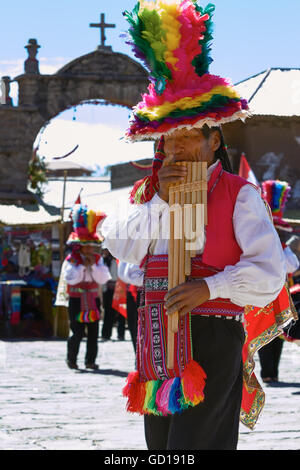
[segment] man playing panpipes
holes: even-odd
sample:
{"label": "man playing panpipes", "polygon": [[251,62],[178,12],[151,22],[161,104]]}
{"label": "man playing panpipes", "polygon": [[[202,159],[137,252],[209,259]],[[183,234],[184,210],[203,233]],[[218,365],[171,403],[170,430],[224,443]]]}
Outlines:
{"label": "man playing panpipes", "polygon": [[[132,210],[128,216],[108,217],[100,228],[108,249],[118,259],[141,266],[144,271],[144,298],[139,310],[137,357],[137,371],[129,374],[123,393],[128,398],[127,410],[144,415],[147,449],[164,450],[236,449],[240,417],[245,425],[253,428],[263,404],[264,395],[253,373],[253,354],[280,332],[279,327],[289,322],[292,317],[285,288],[284,259],[279,239],[257,188],[232,173],[220,125],[249,115],[248,105],[232,87],[229,81],[208,73],[213,6],[202,7],[192,0],[174,1],[139,2],[132,13],[124,12],[130,24],[129,37],[135,53],[150,69],[150,86],[142,101],[134,109],[127,135],[128,141],[159,140],[153,163],[152,175],[136,183],[131,194]],[[183,282],[168,291],[168,268],[178,255],[168,256],[170,211],[169,202],[170,186],[185,182],[187,170],[182,162],[207,162],[207,201],[202,201],[207,211],[207,224],[194,242],[189,274]],[[178,312],[177,332],[171,334],[169,318]],[[173,339],[172,367],[167,367],[169,336]]]}

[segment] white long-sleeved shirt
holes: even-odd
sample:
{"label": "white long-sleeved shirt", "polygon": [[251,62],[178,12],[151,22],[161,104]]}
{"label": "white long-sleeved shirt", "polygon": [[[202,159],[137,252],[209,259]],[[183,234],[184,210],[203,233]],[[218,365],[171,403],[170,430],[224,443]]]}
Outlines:
{"label": "white long-sleeved shirt", "polygon": [[289,246],[288,246],[284,248],[284,253],[286,264],[286,270],[288,274],[291,274],[298,270],[300,264],[298,258],[294,252],[293,254],[293,252]]}
{"label": "white long-sleeved shirt", "polygon": [[136,265],[124,262],[125,261],[120,261],[118,265],[118,276],[121,280],[127,284],[132,284],[139,287],[143,285],[143,278],[144,274],[142,270]]}
{"label": "white long-sleeved shirt", "polygon": [[101,257],[98,262],[88,267],[84,266],[83,264],[77,265],[71,263],[66,261],[64,265],[64,277],[67,283],[71,285],[75,285],[81,282],[95,282],[101,285],[105,284],[111,277],[108,267],[104,263]]}
{"label": "white long-sleeved shirt", "polygon": [[[234,303],[240,306],[253,305],[260,307],[264,307],[275,299],[280,292],[284,284],[286,276],[286,265],[280,240],[263,202],[257,190],[251,185],[244,185],[238,193],[233,216],[233,225],[236,239],[242,251],[239,262],[232,266],[226,266],[223,271],[205,279],[209,288],[211,300],[219,297],[228,298]],[[105,245],[116,258],[139,266],[147,253],[154,255],[168,253],[169,205],[156,194],[147,204],[131,206],[127,214],[111,215],[106,218],[101,227],[101,233],[105,238]],[[202,238],[197,240],[197,253],[202,254],[205,246],[206,236],[204,231]],[[208,179],[209,179],[218,161],[208,169]]]}

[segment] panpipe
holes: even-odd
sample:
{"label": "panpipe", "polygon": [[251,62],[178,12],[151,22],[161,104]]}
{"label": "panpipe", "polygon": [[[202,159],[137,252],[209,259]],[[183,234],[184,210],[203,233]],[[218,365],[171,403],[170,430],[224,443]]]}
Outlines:
{"label": "panpipe", "polygon": [[[204,228],[207,223],[207,162],[178,162],[177,165],[185,165],[187,169],[187,174],[183,183],[174,184],[169,186],[170,225],[168,259],[168,288],[169,290],[184,282],[191,273],[191,258],[196,255],[196,240],[204,235]],[[178,311],[168,316],[167,359],[167,366],[170,370],[174,368],[174,336],[178,331],[178,322],[179,320]]]}

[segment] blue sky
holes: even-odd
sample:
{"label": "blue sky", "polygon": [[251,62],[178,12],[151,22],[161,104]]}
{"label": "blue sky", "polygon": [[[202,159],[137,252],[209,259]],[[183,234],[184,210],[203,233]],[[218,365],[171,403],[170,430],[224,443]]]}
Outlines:
{"label": "blue sky", "polygon": [[[9,62],[13,65],[13,61],[20,62],[20,72],[22,72],[22,61],[27,57],[24,48],[29,38],[37,38],[41,47],[39,55],[42,67],[59,65],[93,50],[99,42],[99,31],[89,27],[89,22],[98,22],[101,12],[105,13],[107,22],[116,24],[116,28],[107,30],[107,44],[112,45],[113,50],[131,55],[130,49],[119,36],[121,32],[126,30],[127,24],[122,15],[123,9],[132,9],[136,2],[132,0],[60,0],[43,1],[37,0],[16,0],[12,2],[2,1],[0,8],[1,25],[0,32],[0,73],[10,71]],[[215,0],[216,10],[214,17],[215,27],[212,55],[214,59],[211,72],[231,77],[234,83],[262,71],[269,67],[299,67],[299,57],[300,29],[299,27],[300,0],[286,0],[282,2],[275,0]]]}
{"label": "blue sky", "polygon": [[[106,22],[116,24],[116,28],[106,30],[107,45],[111,45],[114,51],[124,53],[133,56],[129,47],[119,35],[127,29],[127,24],[122,15],[122,10],[134,8],[136,0],[52,0],[47,1],[33,0],[15,0],[10,2],[2,0],[0,8],[0,76],[5,75],[15,76],[23,72],[23,63],[28,53],[24,48],[29,38],[36,38],[41,46],[38,55],[41,73],[53,73],[71,60],[94,50],[101,40],[99,30],[89,27],[90,22],[99,22],[101,12],[105,13]],[[275,0],[215,0],[216,9],[214,17],[215,24],[212,51],[213,62],[210,72],[229,78],[235,83],[258,73],[270,67],[300,67],[299,60],[300,29],[299,25],[300,11],[300,0],[286,0],[282,2]],[[94,111],[91,106],[64,113],[59,118],[70,122],[76,115],[76,123],[101,124],[104,109]],[[127,126],[128,112],[117,108],[112,111],[115,124],[121,129]],[[62,139],[58,138],[56,149],[49,153],[62,154],[72,146],[72,142],[68,142],[67,147],[58,144]],[[95,128],[99,138],[99,128]],[[206,0],[203,5],[210,3]],[[50,138],[47,143],[49,147]]]}

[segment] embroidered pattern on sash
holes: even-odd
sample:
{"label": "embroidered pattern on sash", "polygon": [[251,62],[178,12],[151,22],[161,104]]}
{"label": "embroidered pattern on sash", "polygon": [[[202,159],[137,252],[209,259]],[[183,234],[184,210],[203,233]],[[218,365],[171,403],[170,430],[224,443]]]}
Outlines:
{"label": "embroidered pattern on sash", "polygon": [[167,291],[168,289],[168,279],[166,278],[147,278],[145,281],[145,287],[146,291],[160,291],[164,290]]}
{"label": "embroidered pattern on sash", "polygon": [[[161,380],[165,380],[169,378],[167,371],[163,366],[165,362],[166,351],[165,348],[165,342],[166,334],[162,320],[160,323],[160,317],[164,314],[162,304],[150,306],[150,313],[152,328],[152,345],[154,365],[157,375]],[[162,330],[162,336],[160,333]]]}
{"label": "embroidered pattern on sash", "polygon": [[181,373],[191,356],[191,344],[190,315],[187,315],[180,319],[179,323],[178,334],[175,341],[176,360],[176,366],[174,370],[167,369],[166,364],[167,338],[167,317],[164,310],[163,303],[156,303],[139,308],[138,335],[139,339],[137,347],[137,363],[141,376],[141,381],[154,380],[166,380],[172,378]]}

